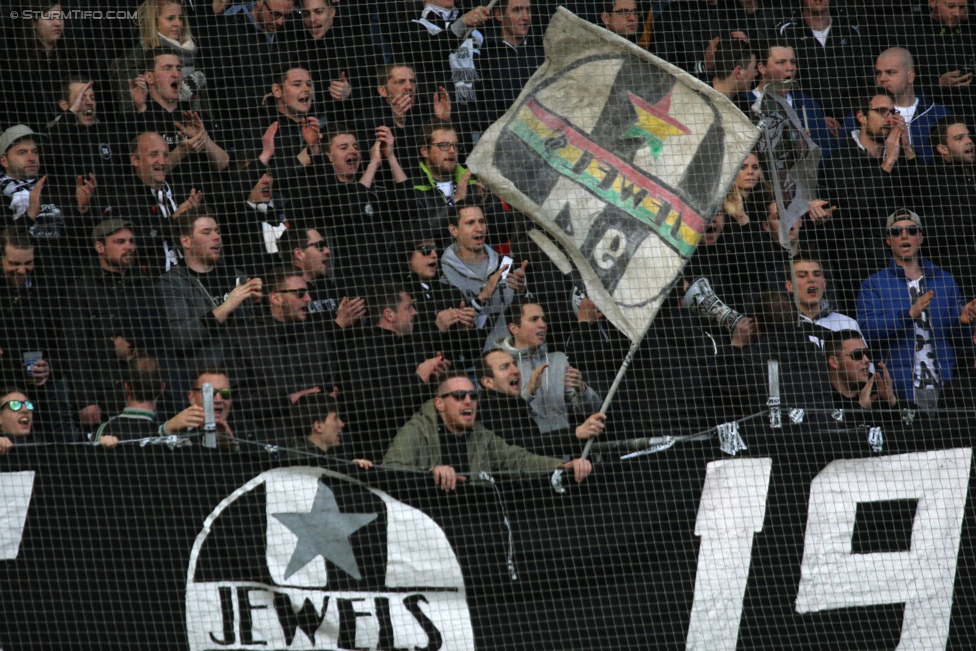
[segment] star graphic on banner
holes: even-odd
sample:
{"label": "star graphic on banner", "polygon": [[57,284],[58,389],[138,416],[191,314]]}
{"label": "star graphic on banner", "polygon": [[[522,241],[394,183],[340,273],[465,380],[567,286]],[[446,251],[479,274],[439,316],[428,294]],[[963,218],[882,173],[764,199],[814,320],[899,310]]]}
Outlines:
{"label": "star graphic on banner", "polygon": [[664,142],[668,137],[686,135],[691,133],[687,126],[679,122],[669,115],[671,107],[672,92],[670,92],[654,105],[628,92],[628,97],[638,117],[637,123],[624,133],[624,136],[640,138],[646,142],[653,156],[658,159],[663,150]]}
{"label": "star graphic on banner", "polygon": [[377,518],[379,514],[340,513],[333,491],[325,485],[320,483],[310,511],[306,513],[279,513],[271,514],[298,537],[298,542],[286,568],[284,576],[286,580],[318,556],[331,562],[351,576],[358,580],[362,578],[348,536]]}

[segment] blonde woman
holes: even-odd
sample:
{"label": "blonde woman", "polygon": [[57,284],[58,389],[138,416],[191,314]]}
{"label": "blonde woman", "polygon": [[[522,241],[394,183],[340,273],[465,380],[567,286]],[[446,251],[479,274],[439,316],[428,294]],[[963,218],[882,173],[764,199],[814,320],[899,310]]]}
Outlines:
{"label": "blonde woman", "polygon": [[742,164],[735,180],[722,206],[723,212],[740,226],[746,226],[750,221],[749,211],[747,208],[749,196],[759,183],[763,181],[763,175],[756,153],[750,153]]}

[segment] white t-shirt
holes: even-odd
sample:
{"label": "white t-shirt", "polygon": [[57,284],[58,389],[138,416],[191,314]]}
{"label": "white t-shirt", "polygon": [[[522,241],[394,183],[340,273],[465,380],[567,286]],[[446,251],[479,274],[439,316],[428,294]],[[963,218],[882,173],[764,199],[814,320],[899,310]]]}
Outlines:
{"label": "white t-shirt", "polygon": [[[933,344],[934,336],[931,324],[929,311],[925,309],[920,317],[914,320],[915,342],[915,355],[913,373],[913,386],[915,387],[916,403],[922,406],[923,402],[919,389],[937,389],[942,385]],[[913,304],[925,291],[922,278],[907,281],[910,300]]]}

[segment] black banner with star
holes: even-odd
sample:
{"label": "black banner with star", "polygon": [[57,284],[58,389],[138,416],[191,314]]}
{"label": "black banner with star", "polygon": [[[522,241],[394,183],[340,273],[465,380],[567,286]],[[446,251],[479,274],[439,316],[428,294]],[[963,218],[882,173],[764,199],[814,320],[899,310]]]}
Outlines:
{"label": "black banner with star", "polygon": [[[496,485],[469,483],[450,495],[439,491],[426,474],[344,470],[282,462],[264,453],[229,455],[193,448],[123,447],[112,452],[84,447],[21,447],[0,459],[0,483],[5,499],[0,511],[0,646],[5,650],[33,648],[420,649],[658,648],[813,649],[963,648],[975,633],[973,577],[972,437],[968,427],[917,421],[911,428],[885,428],[881,450],[872,449],[866,429],[817,433],[801,425],[741,431],[749,449],[735,458],[724,456],[712,442],[687,443],[630,461],[603,461],[587,481],[557,495],[546,478],[496,478]],[[929,432],[941,432],[936,446]]]}

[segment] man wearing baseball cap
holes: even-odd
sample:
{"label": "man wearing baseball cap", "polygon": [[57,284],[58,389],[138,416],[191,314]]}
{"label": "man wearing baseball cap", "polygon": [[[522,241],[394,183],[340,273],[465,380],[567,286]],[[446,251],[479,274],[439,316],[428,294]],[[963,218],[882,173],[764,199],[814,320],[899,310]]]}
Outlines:
{"label": "man wearing baseball cap", "polygon": [[121,389],[126,366],[137,349],[162,356],[162,334],[153,278],[138,263],[136,239],[130,221],[114,218],[101,221],[92,230],[88,243],[97,257],[90,255],[85,273],[78,278],[71,294],[66,330],[70,349],[88,353],[75,358],[69,371],[79,420],[85,427],[101,423],[107,415],[119,413],[125,405],[125,394]]}
{"label": "man wearing baseball cap", "polygon": [[888,267],[872,275],[863,282],[857,301],[858,322],[867,342],[890,371],[897,396],[923,410],[941,407],[940,397],[953,375],[955,360],[954,346],[966,346],[976,319],[976,299],[964,305],[960,291],[952,275],[940,269],[920,254],[924,237],[921,217],[912,210],[901,208],[887,217],[884,238],[893,255]]}
{"label": "man wearing baseball cap", "polygon": [[67,197],[65,188],[50,187],[47,176],[39,176],[41,162],[38,141],[41,136],[25,125],[13,125],[0,135],[0,164],[4,172],[0,179],[0,192],[8,223],[22,224],[38,245],[38,262],[40,267],[55,265],[62,269],[69,260],[76,262],[80,257],[80,251],[69,249],[69,231],[82,223],[97,185],[94,174],[86,178],[78,177],[73,197]]}

